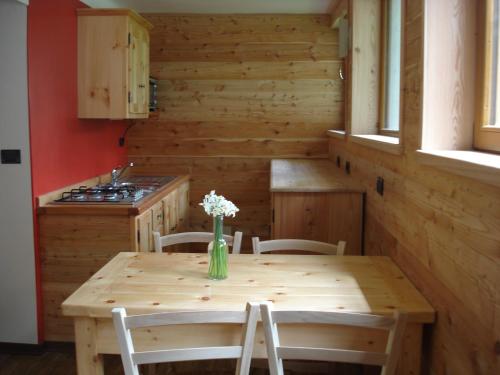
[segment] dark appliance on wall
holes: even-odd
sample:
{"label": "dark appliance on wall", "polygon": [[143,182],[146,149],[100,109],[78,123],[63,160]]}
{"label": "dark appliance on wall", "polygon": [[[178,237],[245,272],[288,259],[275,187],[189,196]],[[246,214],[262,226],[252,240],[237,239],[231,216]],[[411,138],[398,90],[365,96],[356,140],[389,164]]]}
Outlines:
{"label": "dark appliance on wall", "polygon": [[153,112],[157,111],[158,107],[158,102],[157,98],[158,94],[158,80],[150,76],[149,81],[149,112]]}

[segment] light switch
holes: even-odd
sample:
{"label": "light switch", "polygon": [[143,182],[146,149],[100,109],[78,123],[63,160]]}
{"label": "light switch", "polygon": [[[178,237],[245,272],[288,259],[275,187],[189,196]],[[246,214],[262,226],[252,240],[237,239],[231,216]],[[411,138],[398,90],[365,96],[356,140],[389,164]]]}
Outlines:
{"label": "light switch", "polygon": [[21,150],[17,149],[2,149],[1,151],[0,149],[1,159],[1,163],[4,164],[21,164]]}

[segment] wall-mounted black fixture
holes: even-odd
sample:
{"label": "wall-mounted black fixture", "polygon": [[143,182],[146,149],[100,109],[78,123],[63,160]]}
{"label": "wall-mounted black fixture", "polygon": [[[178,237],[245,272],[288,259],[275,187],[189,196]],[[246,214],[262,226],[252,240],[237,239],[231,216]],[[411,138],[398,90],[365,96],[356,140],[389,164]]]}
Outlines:
{"label": "wall-mounted black fixture", "polygon": [[376,190],[379,195],[383,196],[384,194],[384,180],[383,178],[379,176],[376,181]]}
{"label": "wall-mounted black fixture", "polygon": [[351,172],[350,163],[351,162],[347,161],[345,163],[345,170],[346,174],[350,174]]}
{"label": "wall-mounted black fixture", "polygon": [[125,142],[128,131],[138,124],[140,123],[138,122],[133,122],[132,124],[128,125],[121,137],[119,138],[118,143],[120,147],[124,147],[125,146]]}
{"label": "wall-mounted black fixture", "polygon": [[17,149],[4,149],[0,150],[1,159],[1,163],[4,164],[21,164],[21,150]]}
{"label": "wall-mounted black fixture", "polygon": [[341,160],[340,156],[337,156],[336,160],[336,164],[338,168],[341,168]]}

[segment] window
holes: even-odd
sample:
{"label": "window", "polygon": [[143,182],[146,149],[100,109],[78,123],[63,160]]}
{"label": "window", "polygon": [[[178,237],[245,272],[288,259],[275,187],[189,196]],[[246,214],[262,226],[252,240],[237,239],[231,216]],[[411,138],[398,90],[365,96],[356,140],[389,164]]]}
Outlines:
{"label": "window", "polygon": [[382,13],[383,21],[383,32],[382,36],[383,40],[382,67],[381,94],[380,117],[380,133],[387,135],[395,135],[399,131],[400,121],[401,68],[402,34],[402,7],[401,0],[384,0],[382,3],[383,9]]}
{"label": "window", "polygon": [[400,140],[400,134],[402,98],[401,91],[404,42],[404,0],[360,0],[352,2],[352,27],[350,73],[348,77],[351,101],[350,114],[350,121],[348,131],[350,141],[396,154],[401,154],[403,150]]}
{"label": "window", "polygon": [[474,136],[474,147],[481,150],[500,152],[500,43],[500,0],[487,0],[483,14],[485,18],[484,27],[482,38],[484,42],[479,47],[481,59],[480,67],[483,69],[478,72],[482,78],[482,104],[477,107],[478,114],[476,120]]}
{"label": "window", "polygon": [[499,8],[500,0],[486,0],[474,2],[467,0],[452,0],[440,1],[426,0],[424,9],[423,42],[424,42],[422,96],[422,120],[421,149],[417,151],[417,159],[426,165],[500,187],[500,155],[496,154],[500,152],[500,85]]}

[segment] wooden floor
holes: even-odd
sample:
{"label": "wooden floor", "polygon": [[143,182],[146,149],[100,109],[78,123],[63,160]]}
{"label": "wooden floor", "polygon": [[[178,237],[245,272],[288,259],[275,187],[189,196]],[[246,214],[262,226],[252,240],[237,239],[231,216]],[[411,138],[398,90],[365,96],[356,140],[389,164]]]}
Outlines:
{"label": "wooden floor", "polygon": [[[74,351],[70,346],[55,347],[48,347],[40,353],[32,354],[0,354],[0,375],[76,375],[76,365]],[[236,362],[231,360],[218,361],[189,362],[159,365],[153,375],[227,375],[233,375]],[[320,363],[290,363],[294,370],[286,370],[286,375],[319,375],[323,374],[350,375],[357,375],[363,372],[355,366]],[[106,355],[104,358],[106,375],[123,375],[120,357],[115,355]],[[265,375],[269,374],[264,360],[252,363],[251,375]],[[144,369],[141,373],[146,375],[150,373]]]}

